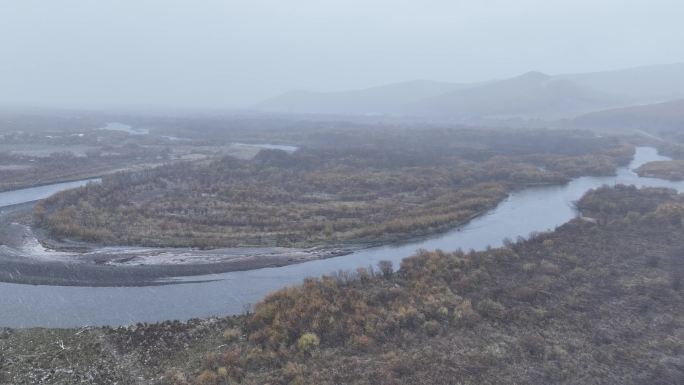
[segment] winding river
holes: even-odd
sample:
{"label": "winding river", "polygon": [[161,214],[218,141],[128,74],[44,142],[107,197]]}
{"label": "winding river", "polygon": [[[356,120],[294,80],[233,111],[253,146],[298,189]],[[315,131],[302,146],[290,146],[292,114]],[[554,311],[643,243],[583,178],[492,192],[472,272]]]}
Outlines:
{"label": "winding river", "polygon": [[[300,283],[305,277],[318,276],[342,269],[349,270],[361,266],[375,265],[379,260],[392,260],[396,267],[402,259],[412,254],[418,249],[469,250],[501,245],[504,238],[527,237],[530,233],[551,230],[576,216],[574,204],[587,190],[605,185],[630,184],[639,186],[666,187],[684,191],[684,182],[672,182],[660,179],[639,177],[631,170],[646,162],[670,159],[659,155],[653,147],[639,147],[629,166],[618,169],[616,177],[579,177],[564,185],[527,188],[513,193],[493,210],[462,227],[430,238],[404,244],[365,249],[346,256],[314,261],[282,267],[224,273],[199,278],[213,281],[149,287],[80,287],[38,286],[0,283],[0,326],[17,327],[72,327],[88,325],[120,325],[138,322],[152,322],[170,319],[183,319],[241,313],[247,304],[255,303],[268,293],[288,285]],[[0,193],[0,207],[44,198],[57,191],[86,183],[82,181]]]}

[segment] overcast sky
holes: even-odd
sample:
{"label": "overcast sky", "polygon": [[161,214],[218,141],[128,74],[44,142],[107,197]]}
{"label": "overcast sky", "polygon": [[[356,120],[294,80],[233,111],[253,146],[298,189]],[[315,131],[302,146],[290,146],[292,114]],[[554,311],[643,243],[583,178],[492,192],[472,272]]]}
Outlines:
{"label": "overcast sky", "polygon": [[673,0],[240,0],[0,0],[0,104],[75,107],[118,107],[173,106],[222,108],[246,106],[287,90],[340,90],[414,79],[429,79],[462,82],[508,77],[531,70],[555,73],[581,72],[684,61],[684,0]]}

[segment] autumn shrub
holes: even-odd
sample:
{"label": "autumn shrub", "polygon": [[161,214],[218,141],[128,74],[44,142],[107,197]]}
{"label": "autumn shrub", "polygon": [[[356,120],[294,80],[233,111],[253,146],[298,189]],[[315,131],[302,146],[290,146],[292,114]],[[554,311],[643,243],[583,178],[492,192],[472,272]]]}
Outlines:
{"label": "autumn shrub", "polygon": [[288,361],[281,371],[282,377],[285,383],[290,384],[294,383],[295,384],[299,384],[303,382],[302,377],[304,373],[304,369],[305,369],[304,365],[294,362]]}
{"label": "autumn shrub", "polygon": [[161,381],[161,385],[189,385],[186,375],[181,371],[177,369],[171,369],[166,371],[162,377]]}
{"label": "autumn shrub", "polygon": [[304,353],[310,354],[319,347],[320,343],[320,339],[316,334],[312,333],[304,333],[297,341],[297,346],[298,350]]}
{"label": "autumn shrub", "polygon": [[449,309],[445,306],[439,306],[437,309],[436,314],[435,316],[441,320],[447,320],[449,316]]}
{"label": "autumn shrub", "polygon": [[245,353],[243,362],[246,367],[250,369],[257,369],[261,367],[267,366],[277,362],[278,358],[277,353],[274,351],[269,349],[265,349],[258,347],[253,347]]}
{"label": "autumn shrub", "polygon": [[213,352],[211,352],[206,355],[205,360],[205,367],[211,370],[215,370],[218,366],[218,362],[219,363],[217,354]]}
{"label": "autumn shrub", "polygon": [[426,334],[430,336],[434,336],[438,334],[441,328],[441,326],[439,322],[435,320],[428,320],[430,321],[426,321],[423,325],[423,329],[425,330]]}
{"label": "autumn shrub", "polygon": [[359,336],[353,336],[351,342],[351,346],[356,349],[361,350],[367,350],[373,343],[373,339],[370,337],[366,335],[361,335]]}
{"label": "autumn shrub", "polygon": [[401,327],[411,330],[415,330],[422,326],[425,321],[425,315],[420,311],[414,307],[410,305],[399,306],[399,309],[395,312],[395,316],[399,323]]}
{"label": "autumn shrub", "polygon": [[239,347],[237,348],[230,349],[221,353],[219,359],[220,365],[231,368],[237,366],[240,360],[241,356],[241,350]]}
{"label": "autumn shrub", "polygon": [[195,383],[198,385],[218,385],[219,383],[219,378],[217,374],[213,371],[211,370],[205,370],[196,378]]}
{"label": "autumn shrub", "polygon": [[362,267],[358,267],[356,271],[358,277],[363,283],[367,282],[372,278],[371,274],[368,269]]}
{"label": "autumn shrub", "polygon": [[241,334],[240,330],[235,328],[225,329],[222,335],[224,340],[226,343],[230,343],[236,341],[240,338]]}
{"label": "autumn shrub", "polygon": [[527,273],[530,274],[534,272],[537,268],[537,264],[532,262],[527,262],[529,263],[524,263],[522,266],[522,270]]}
{"label": "autumn shrub", "polygon": [[477,304],[477,311],[485,317],[498,320],[502,320],[504,317],[506,312],[506,308],[500,303],[491,299],[484,299]]}
{"label": "autumn shrub", "polygon": [[218,377],[222,382],[227,383],[229,380],[229,373],[227,368],[225,367],[219,367],[216,372]]}
{"label": "autumn shrub", "polygon": [[481,319],[481,317],[473,308],[470,300],[466,299],[462,303],[458,305],[454,311],[453,319],[456,324],[462,326],[471,327],[477,324]]}
{"label": "autumn shrub", "polygon": [[560,267],[555,264],[549,261],[544,260],[540,263],[539,267],[539,271],[545,274],[554,275],[556,275],[560,273]]}
{"label": "autumn shrub", "polygon": [[378,263],[378,267],[383,276],[383,277],[387,279],[391,277],[393,273],[393,265],[391,261],[384,260],[379,262]]}

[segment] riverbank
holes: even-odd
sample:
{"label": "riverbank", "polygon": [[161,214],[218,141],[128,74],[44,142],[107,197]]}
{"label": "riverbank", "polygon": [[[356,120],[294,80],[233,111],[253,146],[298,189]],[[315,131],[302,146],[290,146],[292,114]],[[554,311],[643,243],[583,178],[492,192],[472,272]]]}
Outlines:
{"label": "riverbank", "polygon": [[182,277],[203,276],[231,272],[252,270],[270,267],[280,267],[308,261],[342,255],[351,252],[347,250],[336,255],[334,251],[316,252],[297,254],[290,252],[279,252],[275,251],[254,256],[224,257],[212,263],[189,263],[181,265],[163,264],[135,265],[102,265],[80,262],[49,261],[14,257],[5,252],[0,251],[0,282],[35,285],[94,287],[120,287],[151,286],[212,281],[209,279],[193,280],[188,278],[178,281],[173,278]]}
{"label": "riverbank", "polygon": [[108,174],[104,173],[85,173],[77,176],[62,178],[56,178],[53,180],[41,180],[40,182],[30,183],[26,183],[9,186],[4,186],[0,187],[0,193],[5,192],[9,192],[17,190],[22,190],[41,187],[65,183],[77,182],[85,180],[98,180]]}
{"label": "riverbank", "polygon": [[[383,239],[344,245],[321,245],[309,248],[253,247],[222,248],[203,250],[188,248],[110,247],[84,242],[53,239],[44,231],[30,227],[32,202],[0,208],[0,282],[36,285],[102,287],[137,286],[151,286],[208,281],[212,279],[193,280],[191,277],[284,266],[347,255],[357,251],[377,247],[415,243],[456,229],[485,214],[495,206],[476,212],[463,221],[407,234],[388,234]],[[175,277],[185,277],[178,282]]]}
{"label": "riverbank", "polygon": [[[47,238],[39,232],[35,233],[29,225],[22,222],[29,218],[32,204],[24,204],[3,208],[0,212],[0,282],[39,285],[108,287],[113,286],[148,286],[178,283],[173,277],[197,276],[281,266],[348,254],[362,247],[323,247],[304,249],[269,247],[255,248],[227,248],[208,250],[162,248],[104,247],[78,242],[61,242]],[[181,283],[195,282],[191,279]]]}

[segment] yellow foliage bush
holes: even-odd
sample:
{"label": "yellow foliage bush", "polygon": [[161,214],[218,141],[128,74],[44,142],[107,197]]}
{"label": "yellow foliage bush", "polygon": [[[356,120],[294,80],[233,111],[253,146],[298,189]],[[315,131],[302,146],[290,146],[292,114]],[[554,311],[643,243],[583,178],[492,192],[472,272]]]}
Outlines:
{"label": "yellow foliage bush", "polygon": [[297,344],[297,348],[302,352],[306,353],[310,353],[318,348],[320,344],[320,339],[316,334],[312,333],[305,333],[298,339]]}

